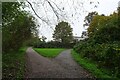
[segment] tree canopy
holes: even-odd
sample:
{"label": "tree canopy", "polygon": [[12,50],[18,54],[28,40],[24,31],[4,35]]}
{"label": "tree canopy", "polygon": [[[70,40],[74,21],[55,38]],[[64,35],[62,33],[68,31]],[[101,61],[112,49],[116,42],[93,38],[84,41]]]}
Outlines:
{"label": "tree canopy", "polygon": [[95,16],[90,24],[89,28],[88,29],[88,34],[90,38],[92,38],[96,39],[97,42],[102,42],[115,41],[119,41],[120,40],[119,37],[120,35],[119,34],[120,28],[118,26],[118,14],[114,12],[114,13],[109,16],[105,16],[99,15]]}
{"label": "tree canopy", "polygon": [[5,52],[11,50],[17,50],[21,47],[24,42],[24,41],[28,40],[31,36],[31,35],[35,35],[37,33],[37,29],[36,29],[37,27],[35,23],[35,18],[27,12],[23,10],[20,7],[23,5],[18,3],[18,2],[3,2],[2,5],[2,26],[3,38],[3,42],[2,46],[3,48],[3,52]]}
{"label": "tree canopy", "polygon": [[63,21],[57,24],[59,25],[56,25],[55,30],[53,36],[54,40],[57,41],[64,43],[69,43],[73,40],[73,36],[72,29],[68,23]]}
{"label": "tree canopy", "polygon": [[86,23],[82,25],[85,27],[85,26],[89,26],[92,20],[95,15],[97,15],[99,14],[95,11],[93,12],[88,13],[88,14],[85,18],[84,22]]}

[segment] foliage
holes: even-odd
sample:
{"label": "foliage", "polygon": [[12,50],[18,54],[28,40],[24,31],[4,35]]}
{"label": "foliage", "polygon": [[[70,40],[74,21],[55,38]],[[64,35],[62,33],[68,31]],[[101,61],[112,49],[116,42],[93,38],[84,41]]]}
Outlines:
{"label": "foliage", "polygon": [[85,27],[85,26],[89,26],[89,24],[90,24],[92,20],[95,15],[99,15],[98,14],[95,10],[95,12],[92,12],[88,13],[88,14],[85,18],[84,22],[86,23],[82,25]]}
{"label": "foliage", "polygon": [[99,69],[97,64],[90,60],[86,58],[84,58],[80,55],[78,54],[73,50],[72,49],[72,53],[71,53],[75,61],[84,68],[88,70],[90,72],[96,77],[94,78],[99,78],[100,80],[104,80],[106,78],[111,79],[109,78],[113,78],[107,74],[105,70]]}
{"label": "foliage", "polygon": [[55,40],[56,41],[64,43],[69,43],[73,40],[73,36],[72,29],[68,23],[63,21],[57,24],[59,25],[56,25],[55,30],[53,36],[53,37]]}
{"label": "foliage", "polygon": [[22,46],[23,42],[29,39],[29,37],[30,39],[32,34],[34,34],[35,35],[37,31],[36,27],[38,27],[35,24],[35,18],[32,16],[27,12],[22,10],[21,7],[23,5],[16,2],[4,2],[6,3],[2,3],[2,24],[3,40],[3,45],[2,43],[3,52],[7,52],[12,50],[16,50],[16,51]]}
{"label": "foliage", "polygon": [[120,28],[118,26],[118,17],[117,13],[114,13],[109,16],[103,16],[99,15],[95,16],[90,24],[89,28],[88,29],[88,35],[91,39],[92,36],[92,38],[96,38],[100,39],[103,38],[102,40],[105,40],[105,39],[103,39],[108,37],[110,39],[106,39],[107,40],[110,41],[119,40],[119,35],[120,37],[119,30]]}
{"label": "foliage", "polygon": [[36,50],[40,55],[51,58],[55,57],[61,52],[66,49],[58,48],[34,48],[35,52]]}
{"label": "foliage", "polygon": [[17,51],[19,52],[15,52],[7,53],[3,55],[2,56],[3,59],[2,60],[3,64],[2,62],[2,76],[3,80],[5,78],[13,79],[26,77],[24,76],[25,66],[25,52],[26,48],[21,48]]}
{"label": "foliage", "polygon": [[25,41],[24,44],[25,46],[29,46],[38,47],[40,43],[41,44],[42,43],[41,38],[40,38],[36,36],[32,36],[31,39]]}
{"label": "foliage", "polygon": [[74,45],[74,50],[82,56],[82,57],[90,59],[94,61],[98,64],[98,66],[103,68],[107,70],[107,71],[111,71],[112,72],[108,75],[115,77],[120,77],[120,64],[119,66],[120,59],[119,61],[120,57],[120,49],[119,51],[120,47],[120,27],[118,25],[119,21],[118,23],[118,13],[115,13],[115,12],[109,16],[98,15],[94,16],[94,17],[88,29],[88,35],[89,39],[87,40],[80,41],[75,47]]}
{"label": "foliage", "polygon": [[45,41],[40,41],[32,46],[36,47],[34,48],[74,48],[72,47],[76,44],[74,43],[63,43],[55,41],[43,42]]}

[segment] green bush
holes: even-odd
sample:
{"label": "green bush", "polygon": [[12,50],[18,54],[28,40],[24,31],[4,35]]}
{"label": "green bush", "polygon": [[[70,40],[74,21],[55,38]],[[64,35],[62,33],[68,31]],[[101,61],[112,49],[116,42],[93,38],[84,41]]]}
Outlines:
{"label": "green bush", "polygon": [[41,42],[33,46],[36,48],[73,48],[73,47],[75,43],[64,43],[53,41],[49,42]]}
{"label": "green bush", "polygon": [[113,73],[115,76],[116,71],[118,76],[119,74],[117,73],[120,73],[120,63],[119,65],[120,59],[120,49],[118,44],[117,43],[119,42],[115,42],[111,44],[105,44],[107,43],[99,44],[95,44],[94,42],[92,43],[87,43],[85,44],[84,40],[83,43],[82,41],[80,45],[80,43],[75,46],[74,49],[77,53],[78,53],[83,57],[85,57],[89,59],[94,60],[97,64],[98,62],[98,66],[104,68],[105,68],[112,71],[112,75]]}
{"label": "green bush", "polygon": [[76,46],[75,44],[74,50],[78,53],[84,58],[87,58],[94,61],[98,64],[98,67],[102,68],[100,67],[107,69],[105,70],[111,71],[110,73],[111,75],[116,77],[116,76],[120,78],[120,26],[117,25],[119,24],[118,17],[118,13],[115,13],[115,12],[109,16],[103,16],[99,15],[95,16],[94,17],[89,26],[88,31],[88,37],[90,37],[86,40],[80,41]]}

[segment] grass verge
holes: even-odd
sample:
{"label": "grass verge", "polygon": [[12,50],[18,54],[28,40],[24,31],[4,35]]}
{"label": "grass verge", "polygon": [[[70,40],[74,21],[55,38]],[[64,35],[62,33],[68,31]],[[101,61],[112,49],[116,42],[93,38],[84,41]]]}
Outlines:
{"label": "grass verge", "polygon": [[96,66],[98,65],[93,62],[87,59],[83,58],[73,50],[72,49],[72,53],[71,53],[75,61],[80,65],[87,70],[94,76],[98,79],[101,80],[109,80],[110,78],[110,80],[114,79],[115,80],[120,80],[118,78],[114,78],[106,74],[105,70],[101,69],[100,69]]}
{"label": "grass verge", "polygon": [[64,50],[66,49],[58,48],[35,48],[33,49],[41,55],[45,57],[52,58],[56,57],[58,54]]}
{"label": "grass verge", "polygon": [[25,64],[25,54],[26,48],[22,48],[20,49],[16,52],[3,53],[2,56],[2,78],[10,78],[14,79],[19,78],[24,78]]}

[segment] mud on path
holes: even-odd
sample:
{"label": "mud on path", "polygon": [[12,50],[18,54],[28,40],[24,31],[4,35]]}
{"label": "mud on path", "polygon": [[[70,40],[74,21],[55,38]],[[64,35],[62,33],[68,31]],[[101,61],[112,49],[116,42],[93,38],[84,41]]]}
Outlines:
{"label": "mud on path", "polygon": [[27,65],[26,64],[27,68],[27,72],[25,74],[27,78],[92,78],[91,74],[89,73],[75,62],[72,58],[70,52],[71,54],[71,50],[69,49],[70,50],[66,50],[62,52],[56,57],[52,59],[47,58],[40,55],[31,48],[28,48],[26,52],[26,59],[27,63],[26,61]]}

